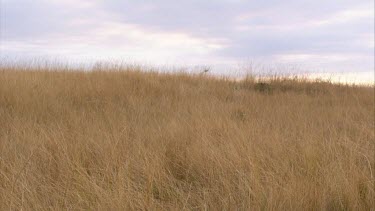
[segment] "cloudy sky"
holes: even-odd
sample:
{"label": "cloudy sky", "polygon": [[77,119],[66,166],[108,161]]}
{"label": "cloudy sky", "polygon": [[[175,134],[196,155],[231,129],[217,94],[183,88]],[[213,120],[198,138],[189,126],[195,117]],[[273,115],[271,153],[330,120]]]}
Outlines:
{"label": "cloudy sky", "polygon": [[18,58],[49,57],[80,61],[109,60],[125,60],[152,64],[207,65],[226,67],[253,62],[297,66],[308,72],[374,72],[374,0],[270,0],[266,1],[244,0],[185,0],[181,1],[171,0],[125,0],[121,1],[109,0],[0,0],[1,14],[0,49],[1,57]]}

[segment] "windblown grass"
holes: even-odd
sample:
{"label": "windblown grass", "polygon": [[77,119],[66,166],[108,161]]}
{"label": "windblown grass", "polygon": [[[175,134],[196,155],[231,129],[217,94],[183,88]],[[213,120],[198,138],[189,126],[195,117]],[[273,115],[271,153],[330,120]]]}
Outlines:
{"label": "windblown grass", "polygon": [[251,78],[238,82],[201,75],[148,73],[133,70],[121,71],[47,71],[43,69],[22,71],[2,68],[0,72],[0,209],[49,210],[61,209],[108,210],[130,209],[135,210],[170,209],[249,210],[375,210],[375,182],[374,87],[354,86],[278,78],[265,82],[260,82]]}

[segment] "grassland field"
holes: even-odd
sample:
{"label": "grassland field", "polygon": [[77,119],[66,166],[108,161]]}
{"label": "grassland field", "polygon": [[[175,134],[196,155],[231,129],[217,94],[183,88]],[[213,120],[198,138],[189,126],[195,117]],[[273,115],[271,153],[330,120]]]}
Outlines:
{"label": "grassland field", "polygon": [[0,210],[375,210],[375,105],[374,86],[336,84],[325,81],[313,81],[276,77],[264,80],[250,76],[240,81],[203,74],[171,73],[148,72],[137,69],[83,71],[62,69],[27,68],[23,69],[0,67]]}

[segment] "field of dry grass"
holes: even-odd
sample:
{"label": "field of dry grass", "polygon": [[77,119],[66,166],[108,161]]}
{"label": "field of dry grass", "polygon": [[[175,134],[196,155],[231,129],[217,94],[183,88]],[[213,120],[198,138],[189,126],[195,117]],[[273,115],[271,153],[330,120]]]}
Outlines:
{"label": "field of dry grass", "polygon": [[259,83],[250,78],[239,82],[202,75],[147,73],[135,70],[121,71],[53,71],[37,70],[19,71],[14,69],[0,68],[0,210],[49,210],[61,209],[78,210],[193,210],[375,210],[375,114],[374,87],[338,85],[328,83],[276,78],[266,83]]}

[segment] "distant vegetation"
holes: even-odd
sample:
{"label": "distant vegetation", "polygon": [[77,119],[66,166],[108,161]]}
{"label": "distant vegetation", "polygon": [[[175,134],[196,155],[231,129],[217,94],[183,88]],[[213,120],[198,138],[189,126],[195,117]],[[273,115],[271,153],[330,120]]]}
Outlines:
{"label": "distant vegetation", "polygon": [[66,210],[166,210],[194,210],[375,210],[375,146],[374,87],[341,85],[322,81],[310,81],[277,77],[261,79],[250,76],[240,81],[214,77],[207,74],[197,74],[144,72],[140,69],[108,70],[98,67],[93,71],[71,71],[64,69],[7,68],[1,67],[0,72],[0,210]]}

